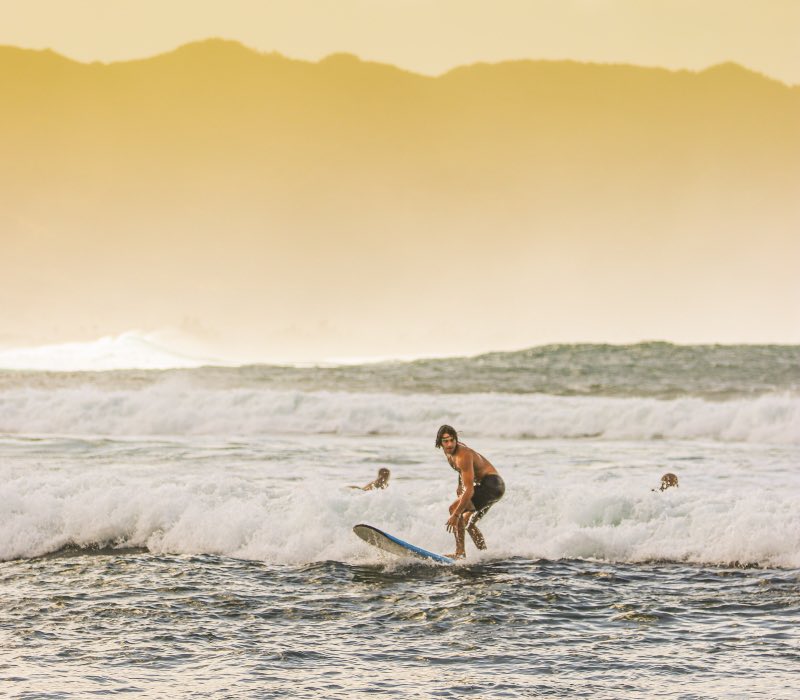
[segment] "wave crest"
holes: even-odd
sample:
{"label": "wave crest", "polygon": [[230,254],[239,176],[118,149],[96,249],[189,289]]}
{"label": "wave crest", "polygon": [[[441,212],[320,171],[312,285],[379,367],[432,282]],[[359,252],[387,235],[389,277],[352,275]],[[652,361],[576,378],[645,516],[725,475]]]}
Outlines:
{"label": "wave crest", "polygon": [[[69,547],[116,546],[124,549],[143,548],[156,553],[211,554],[283,564],[303,564],[319,561],[381,561],[381,556],[351,533],[353,524],[366,521],[438,552],[453,545],[443,526],[451,491],[438,482],[425,489],[410,480],[384,492],[352,492],[340,481],[312,478],[290,482],[269,478],[258,470],[241,474],[166,466],[147,475],[118,471],[91,470],[79,476],[66,472],[22,476],[0,486],[0,560],[39,556]],[[800,566],[800,512],[796,507],[796,486],[739,488],[734,484],[709,488],[700,481],[663,494],[652,494],[640,478],[592,482],[587,490],[587,476],[578,472],[555,479],[520,469],[507,471],[508,495],[486,518],[484,531],[491,548],[485,555],[471,551],[472,558],[593,559],[622,562],[669,561],[726,565],[734,563],[793,568]]]}
{"label": "wave crest", "polygon": [[219,390],[193,387],[189,382],[174,377],[136,390],[105,390],[92,385],[54,389],[12,389],[0,393],[0,432],[9,434],[66,435],[244,435],[295,433],[358,435],[417,435],[429,433],[443,422],[461,427],[466,435],[517,438],[592,438],[624,440],[680,439],[762,443],[800,444],[800,397],[778,395],[718,402],[695,398],[664,400],[648,398],[570,397],[539,395],[477,394],[406,395],[258,389],[246,388]]}

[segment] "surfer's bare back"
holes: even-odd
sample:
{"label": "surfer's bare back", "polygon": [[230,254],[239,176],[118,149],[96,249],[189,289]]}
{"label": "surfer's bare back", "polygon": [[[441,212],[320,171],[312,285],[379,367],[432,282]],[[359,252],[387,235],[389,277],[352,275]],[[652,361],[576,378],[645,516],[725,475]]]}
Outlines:
{"label": "surfer's bare back", "polygon": [[463,443],[459,442],[457,432],[450,425],[442,425],[438,431],[435,444],[437,448],[442,448],[451,467],[458,472],[457,499],[449,506],[450,516],[446,524],[447,530],[455,534],[456,552],[450,556],[454,558],[465,558],[465,532],[468,532],[476,547],[480,550],[486,549],[485,540],[476,523],[486,514],[492,505],[501,499],[505,490],[504,482],[493,465],[483,456]]}

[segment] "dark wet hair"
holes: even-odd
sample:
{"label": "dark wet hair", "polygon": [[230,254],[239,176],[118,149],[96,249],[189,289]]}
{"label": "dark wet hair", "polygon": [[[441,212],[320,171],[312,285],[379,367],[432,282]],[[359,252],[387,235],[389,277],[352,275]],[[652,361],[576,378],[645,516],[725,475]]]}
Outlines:
{"label": "dark wet hair", "polygon": [[450,434],[458,443],[458,436],[456,430],[452,426],[446,425],[442,425],[439,429],[437,433],[436,440],[435,444],[436,448],[440,448],[442,444],[442,439],[445,434]]}
{"label": "dark wet hair", "polygon": [[384,476],[388,477],[390,474],[390,470],[387,468],[383,467],[378,470],[378,474],[380,478],[380,476]]}

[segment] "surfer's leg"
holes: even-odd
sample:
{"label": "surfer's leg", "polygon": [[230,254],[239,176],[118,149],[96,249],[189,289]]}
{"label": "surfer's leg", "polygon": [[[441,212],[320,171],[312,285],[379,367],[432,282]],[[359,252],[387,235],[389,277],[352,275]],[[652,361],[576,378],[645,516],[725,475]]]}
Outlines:
{"label": "surfer's leg", "polygon": [[483,518],[492,506],[503,497],[505,488],[502,479],[497,475],[488,475],[476,488],[472,500],[474,511],[468,521],[466,530],[469,534],[475,545],[480,550],[486,550],[487,546],[484,538],[477,526],[478,521]]}
{"label": "surfer's leg", "polygon": [[467,531],[478,550],[486,550],[487,546],[484,538],[480,530],[473,524],[470,524]]}
{"label": "surfer's leg", "polygon": [[457,527],[455,529],[456,549],[455,558],[465,557],[465,540],[466,518],[466,514],[462,514],[458,521]]}
{"label": "surfer's leg", "polygon": [[478,550],[487,550],[485,539],[477,526],[477,521],[480,520],[488,509],[488,508],[472,513],[468,523],[466,529]]}
{"label": "surfer's leg", "polygon": [[465,558],[465,533],[467,520],[470,513],[465,513],[458,519],[457,524],[453,531],[455,538],[456,549],[454,553],[446,555],[449,557],[455,559]]}

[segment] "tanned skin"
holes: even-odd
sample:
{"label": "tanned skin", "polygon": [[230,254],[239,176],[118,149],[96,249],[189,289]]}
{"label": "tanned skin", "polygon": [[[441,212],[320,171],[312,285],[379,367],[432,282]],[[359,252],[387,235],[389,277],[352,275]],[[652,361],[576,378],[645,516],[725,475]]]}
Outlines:
{"label": "tanned skin", "polygon": [[377,489],[383,489],[388,488],[390,474],[390,470],[387,468],[381,468],[378,472],[378,477],[374,480],[364,486],[350,486],[351,489],[357,489],[367,491]]}
{"label": "tanned skin", "polygon": [[475,510],[471,500],[473,495],[475,482],[480,482],[489,474],[499,474],[492,464],[484,457],[461,442],[457,442],[456,438],[446,431],[442,436],[441,446],[449,463],[459,474],[459,481],[457,489],[457,498],[449,507],[450,517],[446,522],[447,531],[454,533],[457,548],[452,558],[465,558],[465,532],[468,532],[479,551],[487,548],[482,534],[474,522],[469,522]]}

